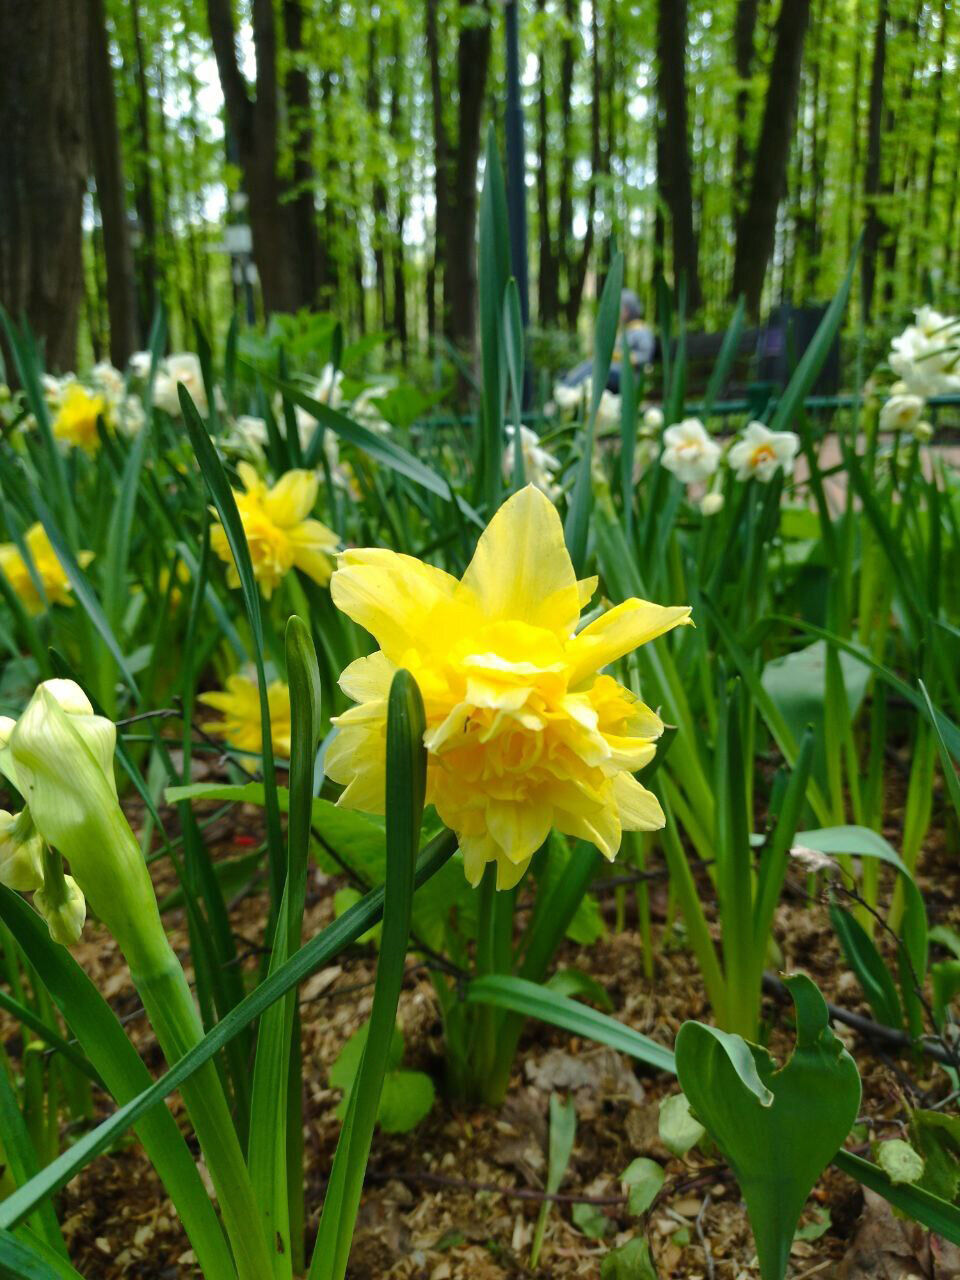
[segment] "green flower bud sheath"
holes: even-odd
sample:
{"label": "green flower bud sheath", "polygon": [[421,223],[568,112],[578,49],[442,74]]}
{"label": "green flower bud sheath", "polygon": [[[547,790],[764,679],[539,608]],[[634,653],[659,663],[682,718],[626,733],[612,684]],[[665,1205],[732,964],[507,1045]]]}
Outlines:
{"label": "green flower bud sheath", "polygon": [[[181,966],[166,937],[150,877],[140,849],[118,803],[113,774],[115,727],[109,720],[62,705],[63,699],[41,684],[17,724],[10,741],[18,782],[39,831],[69,862],[72,874],[95,912],[117,939],[166,1059],[172,1065],[203,1037],[202,1023]],[[271,1264],[249,1175],[216,1067],[209,1061],[182,1085],[182,1093],[215,1188],[241,1280],[261,1280],[271,1274]]]}

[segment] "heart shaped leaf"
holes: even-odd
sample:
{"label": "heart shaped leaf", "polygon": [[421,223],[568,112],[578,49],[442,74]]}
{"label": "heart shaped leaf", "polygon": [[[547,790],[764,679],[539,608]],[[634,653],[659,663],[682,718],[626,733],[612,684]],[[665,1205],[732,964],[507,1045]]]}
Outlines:
{"label": "heart shaped leaf", "polygon": [[769,1052],[736,1036],[693,1021],[682,1025],[676,1040],[676,1060],[679,1079],[693,1111],[729,1162],[743,1193],[754,1234],[762,1280],[784,1280],[795,1229],[808,1196],[818,1177],[843,1143],[857,1116],[862,1089],[856,1064],[829,1027],[827,1006],[813,982],[802,974],[786,979],[796,1009],[797,1043],[790,1060],[779,1070]]}

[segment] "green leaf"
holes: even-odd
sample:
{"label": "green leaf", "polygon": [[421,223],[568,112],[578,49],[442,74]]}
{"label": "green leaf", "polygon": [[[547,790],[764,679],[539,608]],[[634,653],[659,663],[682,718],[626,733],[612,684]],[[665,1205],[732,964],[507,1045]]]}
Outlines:
{"label": "green leaf", "polygon": [[600,1207],[592,1204],[579,1202],[572,1206],[571,1217],[574,1224],[584,1235],[591,1239],[602,1239],[614,1229],[614,1224]]}
{"label": "green leaf", "polygon": [[848,1134],[858,1111],[862,1091],[856,1064],[829,1027],[827,1006],[816,987],[804,974],[786,979],[797,1010],[797,1044],[789,1061],[780,1069],[766,1050],[698,1023],[688,1022],[681,1027],[676,1044],[678,1076],[693,1109],[730,1164],[744,1196],[754,1234],[762,1280],[784,1280],[795,1230],[809,1192]]}
{"label": "green leaf", "polygon": [[502,367],[504,302],[510,270],[507,213],[503,173],[496,141],[495,126],[491,123],[488,129],[483,183],[479,214],[479,264],[478,277],[482,378],[483,427],[481,472],[482,492],[489,516],[500,503],[502,486],[501,465],[503,442],[503,406],[506,370]]}
{"label": "green leaf", "polygon": [[884,1198],[896,1208],[925,1227],[955,1244],[960,1244],[960,1208],[918,1186],[893,1184],[885,1172],[877,1166],[847,1151],[838,1151],[833,1162],[835,1166]]}
{"label": "green leaf", "polygon": [[681,1093],[667,1096],[661,1101],[659,1109],[658,1130],[660,1141],[674,1156],[683,1157],[705,1137],[706,1131],[703,1125],[692,1115],[689,1102],[685,1094]]}
{"label": "green leaf", "polygon": [[925,1167],[924,1160],[909,1143],[901,1139],[892,1139],[877,1143],[874,1153],[878,1164],[894,1184],[915,1184],[922,1178]]}
{"label": "green leaf", "polygon": [[389,1064],[410,929],[414,881],[414,867],[419,841],[426,785],[426,753],[423,746],[424,710],[418,687],[409,672],[401,669],[395,674],[389,693],[386,740],[386,839],[387,851],[386,902],[378,967],[367,1040],[341,1132],[321,1217],[308,1280],[344,1280],[368,1156],[385,1076]]}
{"label": "green leaf", "polygon": [[405,1133],[411,1131],[423,1120],[433,1107],[436,1095],[433,1081],[426,1073],[413,1070],[393,1070],[385,1075],[380,1101],[377,1120],[380,1128],[386,1133]]}
{"label": "green leaf", "polygon": [[604,1011],[610,1013],[614,1007],[608,992],[597,979],[574,967],[568,967],[559,970],[550,977],[546,984],[550,990],[564,996],[588,1000],[597,1005]]}
{"label": "green leaf", "polygon": [[655,1068],[673,1072],[674,1057],[670,1050],[612,1018],[578,1002],[557,994],[533,982],[510,976],[489,974],[472,981],[466,989],[466,1000],[471,1003],[486,1003],[517,1012],[563,1028],[629,1054]]}
{"label": "green leaf", "polygon": [[0,1279],[5,1280],[84,1280],[81,1274],[40,1239],[24,1229],[18,1239],[5,1230],[0,1230]]}
{"label": "green leaf", "polygon": [[665,1181],[665,1174],[662,1166],[655,1161],[644,1157],[639,1157],[631,1162],[621,1176],[621,1181],[628,1190],[628,1209],[633,1216],[641,1216],[651,1207]]}
{"label": "green leaf", "polygon": [[909,1130],[912,1143],[924,1162],[924,1169],[918,1183],[922,1189],[953,1203],[960,1192],[960,1117],[918,1108],[911,1113]]}
{"label": "green leaf", "polygon": [[600,1270],[600,1280],[658,1280],[657,1272],[651,1257],[648,1243],[645,1239],[636,1238],[619,1248],[608,1253],[602,1260]]}
{"label": "green leaf", "polygon": [[877,1020],[882,1024],[899,1030],[903,1030],[903,1011],[893,977],[873,941],[854,916],[832,901],[829,910],[830,918],[848,963],[856,975],[866,998]]}
{"label": "green leaf", "polygon": [[580,459],[564,530],[567,547],[578,576],[582,574],[586,557],[588,535],[593,496],[592,483],[592,466],[596,416],[602,395],[606,387],[619,321],[624,266],[622,254],[617,250],[613,256],[601,297],[596,324],[592,380],[592,400],[588,418],[580,437]]}
{"label": "green leaf", "polygon": [[[341,1121],[344,1117],[362,1061],[368,1037],[370,1022],[366,1022],[346,1040],[329,1072],[329,1082],[332,1087],[342,1090],[343,1095],[335,1113]],[[398,1068],[402,1062],[404,1050],[404,1040],[400,1028],[396,1024],[386,1053],[386,1070],[390,1071]]]}

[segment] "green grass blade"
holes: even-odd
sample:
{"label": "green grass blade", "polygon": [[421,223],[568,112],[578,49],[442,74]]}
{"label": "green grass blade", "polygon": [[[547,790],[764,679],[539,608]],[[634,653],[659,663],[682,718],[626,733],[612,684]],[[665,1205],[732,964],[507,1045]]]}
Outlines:
{"label": "green grass blade", "polygon": [[203,476],[221,520],[241,583],[241,590],[254,644],[254,655],[259,691],[262,743],[262,762],[266,799],[267,834],[270,864],[271,901],[274,912],[278,911],[285,877],[284,856],[276,792],[276,775],[272,744],[268,695],[264,659],[264,636],[259,592],[243,527],[232,491],[217,453],[197,409],[185,387],[180,383],[178,390],[182,414]]}
{"label": "green grass blade", "polygon": [[841,1150],[833,1159],[834,1166],[881,1196],[896,1208],[938,1235],[955,1244],[960,1244],[960,1207],[916,1186],[893,1183],[885,1172],[876,1165],[850,1152]]}
{"label": "green grass blade", "polygon": [[[287,1151],[293,1136],[286,1132],[291,1053],[300,1053],[293,1041],[295,998],[291,992],[267,1011],[260,1023],[254,1071],[248,1165],[263,1218],[266,1238],[271,1246],[274,1277],[291,1277],[294,1248],[299,1244],[290,1238],[290,1195],[302,1196],[302,1187],[287,1187]],[[286,884],[271,956],[270,973],[276,972],[300,944],[304,908],[312,810],[314,768],[320,737],[321,703],[319,673],[309,627],[296,615],[289,620],[285,637],[291,708],[291,751]]]}
{"label": "green grass blade", "polygon": [[500,975],[488,975],[472,981],[467,988],[465,998],[470,1003],[490,1004],[531,1017],[607,1045],[655,1068],[675,1072],[674,1055],[670,1050],[606,1014],[601,1013],[571,998],[560,995],[538,984],[516,977]]}
{"label": "green grass blade", "polygon": [[502,360],[504,342],[503,325],[505,292],[510,272],[507,211],[503,173],[496,141],[495,126],[491,123],[487,135],[485,167],[479,214],[479,260],[478,281],[481,349],[483,426],[480,476],[483,498],[489,515],[498,507],[502,493],[501,461],[503,446],[503,408],[506,378]]}
{"label": "green grass blade", "polygon": [[65,1259],[60,1257],[41,1239],[23,1229],[17,1238],[6,1231],[0,1231],[0,1280],[84,1280],[83,1276]]}
{"label": "green grass blade", "polygon": [[425,717],[418,687],[409,673],[402,669],[393,677],[388,704],[386,756],[386,900],[376,981],[366,1043],[340,1137],[323,1208],[308,1280],[344,1280],[354,1228],[394,1030],[410,930],[414,884],[414,866],[419,840],[426,785],[426,754],[423,745]]}
{"label": "green grass blade", "polygon": [[[151,1078],[112,1010],[66,948],[52,942],[44,923],[19,895],[0,887],[0,915],[27,956],[84,1052],[118,1102],[127,1104],[152,1086]],[[143,1110],[131,1119],[146,1150],[180,1216],[205,1275],[220,1280],[234,1280],[233,1266],[221,1229],[190,1152],[170,1112],[162,1106],[145,1115]],[[44,1185],[56,1160],[0,1206],[0,1226],[13,1227],[25,1214],[15,1212],[14,1197],[21,1196],[28,1200],[27,1213],[88,1163],[111,1139],[85,1159],[79,1143],[64,1154],[72,1166],[67,1177],[37,1194],[35,1189]]]}
{"label": "green grass blade", "polygon": [[[22,1185],[38,1172],[38,1159],[12,1085],[8,1076],[5,1055],[0,1050],[0,1133],[2,1133],[3,1153],[7,1172],[17,1186]],[[46,1245],[64,1258],[68,1255],[51,1201],[47,1201],[37,1207],[30,1220],[31,1227]]]}
{"label": "green grass blade", "polygon": [[592,398],[590,412],[580,439],[581,454],[573,493],[565,524],[565,539],[578,576],[582,574],[585,562],[593,493],[591,477],[596,416],[609,373],[619,320],[624,265],[622,253],[615,252],[601,296],[596,325],[592,382]]}

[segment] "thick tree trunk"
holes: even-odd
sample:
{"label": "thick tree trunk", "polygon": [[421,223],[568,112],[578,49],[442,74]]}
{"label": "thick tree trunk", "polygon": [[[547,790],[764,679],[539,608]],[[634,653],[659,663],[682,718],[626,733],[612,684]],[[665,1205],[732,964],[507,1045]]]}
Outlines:
{"label": "thick tree trunk", "polygon": [[881,188],[882,144],[887,27],[889,14],[888,0],[880,0],[874,36],[869,102],[868,131],[864,184],[866,216],[862,258],[862,310],[864,322],[868,324],[872,321],[878,251],[883,233],[883,223],[877,203]]}
{"label": "thick tree trunk", "polygon": [[0,7],[0,47],[3,51],[3,80],[0,103],[0,302],[16,321],[24,317],[45,347],[47,367],[63,371],[75,364],[78,309],[84,293],[81,220],[87,173],[86,129],[88,118],[86,61],[88,44],[88,8],[71,0],[5,0]]}
{"label": "thick tree trunk", "polygon": [[749,314],[758,315],[766,271],[773,250],[778,209],[784,190],[799,91],[804,41],[809,21],[810,0],[783,0],[776,26],[776,42],[771,67],[761,132],[755,156],[750,196],[738,229],[733,280],[733,295],[744,294]]}
{"label": "thick tree trunk", "polygon": [[661,123],[665,137],[665,145],[660,149],[658,179],[661,196],[670,212],[673,249],[673,265],[676,282],[685,281],[688,313],[697,310],[702,298],[699,274],[698,245],[694,223],[685,62],[687,43],[687,0],[659,0],[657,30],[657,90]]}
{"label": "thick tree trunk", "polygon": [[126,191],[117,121],[116,104],[104,0],[90,0],[90,52],[88,61],[90,116],[90,147],[103,232],[111,360],[116,367],[123,369],[131,355],[139,346],[134,270],[126,203]]}
{"label": "thick tree trunk", "polygon": [[314,191],[315,177],[311,155],[313,147],[312,108],[309,76],[302,62],[303,46],[303,12],[301,0],[284,0],[282,10],[285,42],[290,61],[284,84],[287,108],[287,127],[290,145],[293,152],[292,183],[296,195],[286,204],[292,234],[293,246],[299,263],[300,281],[298,291],[301,306],[316,303],[319,287],[319,252]]}

